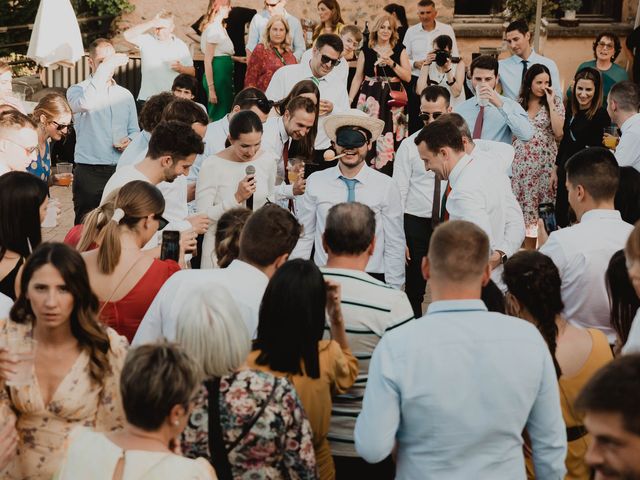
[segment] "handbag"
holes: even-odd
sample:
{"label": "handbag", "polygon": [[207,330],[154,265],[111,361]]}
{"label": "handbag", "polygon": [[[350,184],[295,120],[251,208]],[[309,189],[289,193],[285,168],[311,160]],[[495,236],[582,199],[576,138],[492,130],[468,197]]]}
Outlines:
{"label": "handbag", "polygon": [[279,385],[279,378],[275,377],[273,386],[271,392],[258,411],[250,421],[245,424],[241,433],[230,446],[225,446],[222,430],[219,405],[220,387],[220,378],[218,377],[205,381],[208,394],[208,412],[209,444],[211,463],[215,470],[219,480],[233,480],[231,465],[228,458],[228,454],[233,450],[250,431],[260,417],[275,395],[276,390]]}
{"label": "handbag", "polygon": [[[405,88],[401,81],[393,83],[399,83],[400,89],[394,91],[392,82],[390,82],[388,77],[385,73],[382,77],[389,86],[389,98],[387,101],[387,105],[392,108],[401,107],[401,108],[405,107],[408,103],[408,95]],[[378,76],[378,69],[375,65],[376,76]]]}

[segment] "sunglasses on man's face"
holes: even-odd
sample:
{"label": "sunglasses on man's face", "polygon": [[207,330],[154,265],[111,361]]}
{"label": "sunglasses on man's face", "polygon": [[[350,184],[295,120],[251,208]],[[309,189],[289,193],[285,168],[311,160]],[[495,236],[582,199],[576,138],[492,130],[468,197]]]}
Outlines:
{"label": "sunglasses on man's face", "polygon": [[321,62],[323,65],[330,64],[332,68],[337,66],[340,63],[340,59],[334,59],[326,55],[322,54],[321,57]]}
{"label": "sunglasses on man's face", "polygon": [[427,122],[431,120],[432,117],[434,121],[435,120],[443,114],[442,112],[435,112],[431,113],[427,112],[421,112],[419,115],[420,120],[424,121],[422,122]]}

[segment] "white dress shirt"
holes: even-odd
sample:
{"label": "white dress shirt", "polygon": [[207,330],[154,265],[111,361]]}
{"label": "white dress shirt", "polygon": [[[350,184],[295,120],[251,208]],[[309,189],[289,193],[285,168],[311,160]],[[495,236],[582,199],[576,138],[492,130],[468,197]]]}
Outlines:
{"label": "white dress shirt", "polygon": [[246,202],[238,203],[235,198],[238,184],[246,175],[246,167],[251,166],[255,167],[256,190],[253,196],[253,207],[254,211],[264,205],[268,199],[273,202],[276,172],[276,162],[271,151],[261,149],[251,161],[245,162],[236,162],[212,155],[203,162],[196,186],[196,205],[198,213],[206,213],[211,222],[204,236],[202,248],[202,268],[210,268],[216,265],[215,250],[215,234],[218,220],[227,211],[231,209],[246,206]]}
{"label": "white dress shirt", "polygon": [[640,172],[640,112],[627,119],[620,127],[621,135],[620,140],[615,152],[615,156],[619,166],[631,166]]}
{"label": "white dress shirt", "polygon": [[475,147],[472,153],[474,157],[479,158],[481,157],[487,160],[487,165],[494,167],[500,172],[505,174],[510,177],[512,176],[512,165],[515,154],[515,148],[510,144],[489,140],[476,139],[473,140]]}
{"label": "white dress shirt", "polygon": [[171,342],[176,340],[177,326],[177,317],[194,287],[203,285],[222,286],[228,290],[238,307],[250,334],[254,339],[258,323],[258,317],[260,304],[269,279],[263,272],[251,265],[239,260],[235,260],[225,269],[182,270],[174,274],[163,284],[146,313],[132,342],[132,346],[151,343],[164,339]]}
{"label": "white dress shirt", "polygon": [[[364,164],[358,174],[354,178],[359,181],[355,186],[355,201],[368,205],[375,212],[376,222],[376,243],[374,252],[367,265],[366,272],[384,274],[386,283],[398,289],[405,283],[405,239],[400,194],[394,180]],[[339,162],[335,167],[314,173],[308,177],[305,194],[300,197],[296,205],[298,219],[303,227],[303,234],[291,255],[292,258],[309,258],[315,245],[314,261],[319,266],[326,265],[327,255],[322,245],[322,238],[329,209],[333,206],[347,201],[348,191],[346,184],[338,177],[342,175]]]}
{"label": "white dress shirt", "polygon": [[117,170],[123,167],[136,164],[144,158],[148,149],[148,145],[151,137],[151,133],[144,130],[132,135],[132,139],[123,152],[118,161],[116,168]]}
{"label": "white dress shirt", "polygon": [[627,340],[625,344],[622,349],[622,354],[640,353],[640,309],[636,314],[632,323]]}
{"label": "white dress shirt", "polygon": [[[327,75],[321,78],[314,77],[308,62],[303,64],[287,65],[280,68],[275,72],[265,93],[270,100],[278,101],[284,98],[288,95],[295,84],[302,80],[315,79],[319,88],[321,100],[327,100],[333,103],[333,110],[330,115],[333,114],[343,113],[350,109],[350,104],[346,88],[346,82],[343,82],[339,76],[335,76]],[[330,141],[324,129],[324,122],[328,115],[319,117],[315,147],[316,150],[322,150],[330,147]]]}
{"label": "white dress shirt", "polygon": [[357,451],[369,463],[379,462],[388,456],[397,444],[397,450],[396,480],[421,479],[526,479],[522,432],[526,428],[531,440],[536,478],[548,480],[564,479],[567,443],[556,375],[548,348],[535,326],[523,320],[488,311],[481,300],[435,301],[429,305],[427,315],[386,333],[376,347],[370,365],[362,411],[358,417],[354,433]]}
{"label": "white dress shirt", "polygon": [[453,40],[452,56],[459,56],[456,38],[453,29],[450,25],[442,23],[436,20],[435,23],[435,28],[431,31],[424,30],[421,23],[412,26],[407,29],[403,42],[407,52],[411,65],[412,71],[412,76],[420,76],[420,70],[413,67],[414,62],[425,60],[427,56],[433,49],[433,42],[435,38],[441,35],[447,35]]}
{"label": "white dress shirt", "polygon": [[[418,131],[402,141],[396,153],[393,174],[393,179],[396,183],[400,192],[402,205],[404,213],[423,218],[431,218],[435,183],[435,175],[433,171],[427,171],[424,163],[419,154],[415,139],[420,132]],[[442,182],[444,187],[446,189],[446,182]],[[441,193],[446,192],[441,187]]]}
{"label": "white dress shirt", "polygon": [[540,252],[550,257],[558,268],[562,282],[562,297],[565,307],[563,312],[566,319],[572,323],[587,328],[597,328],[607,335],[611,345],[616,341],[616,335],[610,324],[609,302],[604,275],[611,258],[616,251],[623,249],[633,226],[623,221],[619,212],[615,210],[596,209],[584,213],[578,224],[552,232],[547,242],[540,248]]}
{"label": "white dress shirt", "polygon": [[289,145],[291,139],[285,129],[283,118],[279,115],[268,119],[263,126],[263,133],[261,147],[272,152],[277,166],[275,195],[280,206],[286,209],[288,208],[288,199],[294,199],[293,189],[293,185],[283,182],[287,175],[284,165],[283,153],[285,145]]}
{"label": "white dress shirt", "polygon": [[[512,100],[517,100],[520,94],[520,90],[522,82],[523,61],[524,59],[516,55],[513,55],[505,59],[499,61],[499,77],[502,88],[502,92],[504,96]],[[541,64],[547,67],[551,74],[551,83],[557,96],[561,96],[562,88],[558,69],[556,63],[552,60],[539,54],[532,50],[527,62],[527,68],[529,68],[534,64]]]}
{"label": "white dress shirt", "polygon": [[115,190],[120,188],[130,182],[138,180],[151,183],[148,177],[147,177],[133,165],[129,165],[124,167],[117,169],[107,182],[104,187],[102,196],[100,201],[100,205],[103,204],[107,196]]}

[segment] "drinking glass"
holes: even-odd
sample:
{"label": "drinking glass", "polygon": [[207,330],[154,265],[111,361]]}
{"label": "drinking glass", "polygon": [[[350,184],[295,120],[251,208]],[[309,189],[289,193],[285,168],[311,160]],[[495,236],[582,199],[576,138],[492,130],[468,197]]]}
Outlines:
{"label": "drinking glass", "polygon": [[287,175],[289,183],[293,184],[297,181],[300,176],[304,176],[304,163],[303,159],[299,158],[293,158],[288,161],[287,170]]}
{"label": "drinking glass", "polygon": [[611,149],[615,149],[619,142],[619,136],[617,127],[614,126],[604,127],[603,145],[607,148]]}
{"label": "drinking glass", "polygon": [[7,343],[4,347],[8,350],[10,358],[17,362],[15,366],[15,373],[7,375],[6,385],[11,386],[20,386],[28,384],[32,382],[36,347],[37,342],[31,338],[24,338],[21,333],[13,332],[8,334],[7,339]]}
{"label": "drinking glass", "polygon": [[68,187],[71,183],[73,176],[72,169],[73,171],[73,164],[66,162],[59,162],[56,166],[56,178],[58,185],[62,186],[66,186]]}

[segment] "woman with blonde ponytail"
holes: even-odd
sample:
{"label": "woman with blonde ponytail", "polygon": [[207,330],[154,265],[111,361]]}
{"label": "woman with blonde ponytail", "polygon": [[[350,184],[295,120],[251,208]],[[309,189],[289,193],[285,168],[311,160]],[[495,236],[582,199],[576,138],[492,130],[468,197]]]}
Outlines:
{"label": "woman with blonde ponytail", "polygon": [[73,226],[66,235],[63,242],[75,248],[80,252],[84,252],[98,248],[100,241],[102,230],[111,219],[113,215],[114,209],[115,199],[120,189],[116,189],[109,193],[101,205],[90,212],[84,218],[83,223]]}
{"label": "woman with blonde ponytail", "polygon": [[166,280],[180,268],[179,264],[171,260],[157,260],[142,249],[156,233],[161,225],[167,221],[161,217],[164,210],[164,199],[160,191],[152,184],[142,181],[132,181],[120,188],[115,199],[113,212],[100,233],[97,249],[83,253],[89,276],[90,283],[100,302],[100,316],[101,320],[131,341],[140,323],[153,299]]}
{"label": "woman with blonde ponytail", "polygon": [[65,97],[57,93],[50,93],[43,97],[34,109],[32,117],[38,126],[38,132],[39,146],[37,159],[31,162],[27,171],[47,182],[55,184],[56,180],[55,176],[51,177],[50,142],[62,140],[69,132],[72,127],[72,111]]}

